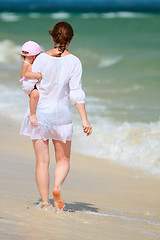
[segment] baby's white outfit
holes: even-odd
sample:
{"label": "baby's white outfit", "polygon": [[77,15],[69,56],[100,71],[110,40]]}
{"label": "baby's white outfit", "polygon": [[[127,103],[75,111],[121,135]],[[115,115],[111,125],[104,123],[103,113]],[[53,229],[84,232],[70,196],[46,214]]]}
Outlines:
{"label": "baby's white outfit", "polygon": [[[32,90],[33,90],[35,86],[38,81],[39,80],[33,79],[29,79],[25,77],[22,77],[20,80],[20,82],[22,86],[22,90],[28,95],[30,95]],[[31,64],[26,61],[24,61],[25,63],[29,64]]]}
{"label": "baby's white outfit", "polygon": [[[73,104],[80,103],[85,103],[85,94],[82,88],[81,82],[82,70],[82,66],[80,61],[77,57],[72,54],[67,55],[63,57],[53,57],[45,53],[41,53],[35,60],[32,66],[32,72],[39,72],[43,75],[41,82],[36,84],[37,88],[39,91],[39,99],[36,111],[36,114],[38,122],[38,126],[32,126],[29,117],[30,112],[29,108],[24,118],[21,129],[20,134],[27,135],[31,137],[31,139],[41,139],[45,140],[50,139],[54,139],[59,140],[65,143],[67,140],[71,141],[72,137],[73,127],[70,109],[70,99]],[[31,83],[29,79],[28,84]]]}

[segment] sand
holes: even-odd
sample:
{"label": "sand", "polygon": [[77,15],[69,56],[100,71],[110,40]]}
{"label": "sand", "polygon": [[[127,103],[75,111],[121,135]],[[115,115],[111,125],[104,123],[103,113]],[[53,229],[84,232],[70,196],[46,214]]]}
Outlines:
{"label": "sand", "polygon": [[[21,123],[1,116],[0,121],[1,125],[0,136],[0,160],[1,164],[0,171],[0,239],[5,240],[78,240],[89,240],[93,239],[104,240],[126,240],[130,239],[143,240],[160,239],[160,179],[149,175],[140,170],[117,165],[106,159],[100,159],[79,154],[72,152],[71,159],[71,169],[68,177],[62,188],[62,194],[66,206],[65,211],[56,213],[54,207],[52,206],[49,212],[39,208],[40,196],[35,181],[34,171],[35,169],[35,162],[32,144],[28,137],[18,135]],[[50,149],[51,156],[50,175],[50,201],[53,204],[52,189],[54,181],[53,174],[55,164],[53,148],[51,144]]]}

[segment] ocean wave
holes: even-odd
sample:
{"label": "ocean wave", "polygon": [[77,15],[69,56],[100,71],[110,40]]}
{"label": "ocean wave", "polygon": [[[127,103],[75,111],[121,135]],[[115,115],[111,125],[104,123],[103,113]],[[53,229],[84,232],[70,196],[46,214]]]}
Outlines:
{"label": "ocean wave", "polygon": [[53,13],[51,14],[51,18],[59,20],[57,19],[61,20],[59,19],[63,20],[61,19],[67,19],[71,17],[71,14],[67,12],[56,12],[58,13]]}
{"label": "ocean wave", "polygon": [[127,123],[127,122],[120,124],[112,122],[106,118],[95,116],[96,120],[95,121],[93,115],[91,119],[93,130],[93,134],[87,138],[79,133],[80,126],[74,126],[74,134],[73,149],[86,155],[94,156],[108,159],[119,164],[124,165],[130,166],[135,168],[139,168],[145,171],[150,174],[158,176],[160,173],[160,150],[159,146],[160,138],[160,122],[146,123]]}
{"label": "ocean wave", "polygon": [[12,22],[19,21],[21,17],[18,15],[14,13],[8,12],[2,12],[4,13],[0,13],[0,19],[3,21],[8,22]]}
{"label": "ocean wave", "polygon": [[122,59],[122,57],[116,57],[114,58],[106,58],[101,60],[98,65],[99,68],[109,67],[121,61]]}
{"label": "ocean wave", "polygon": [[88,67],[89,66],[97,66],[95,67],[102,68],[109,67],[118,63],[123,60],[123,57],[121,56],[105,56],[95,52],[90,49],[86,48],[79,48],[78,50],[77,48],[75,55],[77,55],[81,60],[84,65]]}
{"label": "ocean wave", "polygon": [[105,18],[109,19],[118,18],[144,18],[152,16],[151,14],[138,12],[137,13],[135,12],[125,12],[121,11],[123,12],[112,12],[96,13],[84,13],[80,14],[80,17],[83,19],[102,18],[106,19]]}
{"label": "ocean wave", "polygon": [[109,19],[116,18],[145,18],[151,16],[151,14],[142,13],[128,12],[107,12],[109,13],[104,13],[100,15],[102,16],[100,17]]}
{"label": "ocean wave", "polygon": [[19,53],[20,55],[21,47],[17,45],[13,42],[9,40],[2,40],[4,41],[0,41],[0,63],[14,63],[19,62],[20,58]]}

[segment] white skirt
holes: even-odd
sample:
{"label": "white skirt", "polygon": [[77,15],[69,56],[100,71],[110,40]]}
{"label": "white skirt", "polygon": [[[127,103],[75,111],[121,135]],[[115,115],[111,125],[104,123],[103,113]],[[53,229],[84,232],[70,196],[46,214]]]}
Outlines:
{"label": "white skirt", "polygon": [[33,126],[30,121],[29,116],[25,116],[24,120],[23,120],[20,132],[21,135],[31,136],[30,137],[32,140],[41,139],[45,141],[48,139],[53,139],[61,141],[64,143],[66,143],[66,141],[70,141],[72,140],[73,128],[73,123],[68,124],[64,125],[60,125],[56,126],[57,125],[52,126],[46,125],[39,122],[38,121],[38,126]]}

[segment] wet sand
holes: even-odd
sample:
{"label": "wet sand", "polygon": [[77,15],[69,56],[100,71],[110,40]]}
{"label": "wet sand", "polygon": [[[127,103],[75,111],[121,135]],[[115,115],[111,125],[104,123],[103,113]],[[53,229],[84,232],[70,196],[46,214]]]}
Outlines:
{"label": "wet sand", "polygon": [[[56,213],[52,205],[50,211],[41,210],[38,206],[40,199],[34,176],[35,162],[33,148],[29,137],[19,136],[20,122],[16,123],[12,120],[0,117],[1,128],[0,133],[1,137],[0,142],[0,158],[1,162],[0,175],[0,239],[7,240],[54,240],[64,240],[87,239],[114,240],[143,239],[147,240],[156,239],[160,239],[160,179],[150,176],[139,170],[117,165],[105,159],[100,159],[79,154],[72,152],[71,159],[71,169],[68,177],[62,188],[62,195],[66,206],[65,211]],[[50,176],[50,200],[53,206],[52,189],[54,181],[53,174],[55,164],[53,148],[51,144],[50,151],[51,155]]]}

